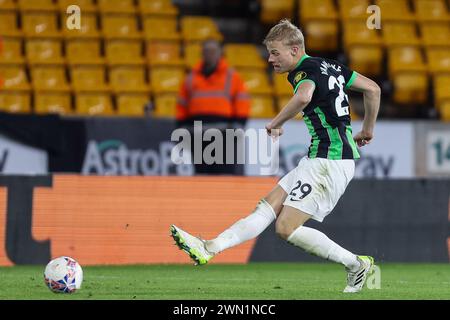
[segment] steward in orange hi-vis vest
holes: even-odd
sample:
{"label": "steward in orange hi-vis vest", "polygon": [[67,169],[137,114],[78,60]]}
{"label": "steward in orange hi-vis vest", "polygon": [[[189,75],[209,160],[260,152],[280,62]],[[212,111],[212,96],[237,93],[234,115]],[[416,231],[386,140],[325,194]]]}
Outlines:
{"label": "steward in orange hi-vis vest", "polygon": [[180,122],[188,120],[221,121],[225,122],[245,120],[249,117],[250,103],[249,96],[245,88],[244,83],[239,75],[234,69],[230,68],[224,58],[221,58],[212,73],[205,72],[204,63],[203,61],[199,64],[189,73],[180,90],[177,105],[176,119]]}

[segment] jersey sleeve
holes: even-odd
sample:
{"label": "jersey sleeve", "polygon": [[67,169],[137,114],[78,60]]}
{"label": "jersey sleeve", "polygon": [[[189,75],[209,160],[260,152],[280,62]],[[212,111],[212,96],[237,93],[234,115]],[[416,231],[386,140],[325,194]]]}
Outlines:
{"label": "jersey sleeve", "polygon": [[320,70],[315,64],[311,63],[307,60],[305,60],[302,64],[298,71],[294,72],[292,75],[291,81],[290,81],[293,86],[294,91],[294,95],[296,93],[301,83],[308,81],[315,83],[316,87],[318,81]]}
{"label": "jersey sleeve", "polygon": [[346,66],[345,65],[341,65],[342,69],[342,74],[343,74],[346,85],[345,87],[346,89],[350,88],[352,84],[356,78],[357,77],[357,73]]}

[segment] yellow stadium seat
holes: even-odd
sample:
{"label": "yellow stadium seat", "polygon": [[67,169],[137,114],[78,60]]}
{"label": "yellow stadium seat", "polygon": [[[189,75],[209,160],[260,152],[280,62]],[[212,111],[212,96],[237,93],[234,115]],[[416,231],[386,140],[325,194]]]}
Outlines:
{"label": "yellow stadium seat", "polygon": [[201,52],[202,48],[200,43],[196,42],[191,42],[193,43],[188,43],[184,45],[184,54],[185,64],[187,68],[192,68],[201,61],[202,57],[202,53]]}
{"label": "yellow stadium seat", "polygon": [[223,40],[223,37],[214,21],[211,17],[205,16],[181,16],[181,24],[182,36],[185,42],[198,41],[202,41],[208,39],[215,39],[220,41]]}
{"label": "yellow stadium seat", "polygon": [[24,34],[28,37],[60,37],[61,34],[58,28],[58,15],[56,12],[36,11],[23,11],[21,14],[22,23],[22,27]]}
{"label": "yellow stadium seat", "polygon": [[427,59],[428,63],[428,67],[431,73],[450,73],[450,48],[428,48],[426,51]]}
{"label": "yellow stadium seat", "polygon": [[448,11],[444,0],[413,0],[417,19],[420,22],[450,22],[450,15]]}
{"label": "yellow stadium seat", "polygon": [[104,13],[101,17],[102,31],[104,36],[109,39],[116,38],[122,38],[129,39],[127,38],[138,39],[143,37],[138,29],[136,16],[129,14],[114,14]]}
{"label": "yellow stadium seat", "polygon": [[178,31],[177,26],[177,18],[154,16],[143,16],[143,29],[144,37],[148,40],[168,40],[177,41],[181,39],[181,35]]}
{"label": "yellow stadium seat", "polygon": [[0,36],[13,36],[17,37],[22,36],[22,30],[18,28],[18,20],[17,13],[14,11],[0,11]]}
{"label": "yellow stadium seat", "polygon": [[241,44],[229,43],[224,46],[224,54],[227,60],[231,66],[238,68],[252,68],[265,69],[267,66],[266,62],[263,59],[256,46],[252,44]]}
{"label": "yellow stadium seat", "polygon": [[0,11],[13,11],[17,10],[17,3],[13,0],[0,0]]}
{"label": "yellow stadium seat", "polygon": [[[73,29],[63,28],[63,33],[66,38],[100,38],[100,34],[98,26],[97,16],[95,12],[83,12],[82,17],[80,21],[80,29]],[[63,26],[67,18],[67,14],[62,12],[61,17],[61,22]]]}
{"label": "yellow stadium seat", "polygon": [[32,85],[35,91],[69,91],[70,89],[68,82],[66,78],[66,71],[64,66],[52,65],[37,65],[32,67],[30,71],[31,75]]}
{"label": "yellow stadium seat", "polygon": [[393,83],[394,91],[393,97],[394,101],[400,104],[423,104],[427,102],[427,97],[428,79],[426,73],[405,72],[396,74],[391,78]]}
{"label": "yellow stadium seat", "polygon": [[414,15],[411,11],[409,7],[408,0],[376,0],[374,4],[379,6],[381,11],[381,15],[382,21],[407,21],[412,22],[416,19]]}
{"label": "yellow stadium seat", "polygon": [[388,46],[403,45],[420,45],[420,40],[417,34],[416,28],[415,24],[411,23],[399,22],[387,22],[383,24],[382,30],[383,36],[383,40],[384,44]]}
{"label": "yellow stadium seat", "polygon": [[450,23],[425,23],[420,26],[422,37],[422,44],[427,47],[450,47]]}
{"label": "yellow stadium seat", "polygon": [[25,43],[26,55],[27,59],[30,64],[64,64],[64,59],[62,55],[62,45],[61,41],[54,39],[45,39],[34,38],[28,39]]}
{"label": "yellow stadium seat", "polygon": [[408,46],[402,47],[396,47],[388,49],[388,68],[389,76],[393,75],[400,72],[405,72],[426,73],[426,68],[422,54],[420,48]]}
{"label": "yellow stadium seat", "polygon": [[67,8],[72,5],[76,5],[80,7],[81,11],[83,14],[87,12],[95,12],[98,10],[96,4],[94,4],[93,0],[57,0],[58,3],[60,11],[66,12]]}
{"label": "yellow stadium seat", "polygon": [[445,101],[450,101],[450,74],[438,74],[433,77],[433,82],[434,86],[433,87],[435,100],[438,106],[442,104]]}
{"label": "yellow stadium seat", "polygon": [[75,110],[77,114],[82,115],[113,115],[114,113],[111,96],[107,93],[97,93],[93,92],[91,93],[77,93],[75,97]]}
{"label": "yellow stadium seat", "polygon": [[86,38],[81,38],[77,39],[74,38],[66,40],[66,52],[67,62],[72,65],[95,64],[105,64],[105,59],[101,55],[101,45],[100,41],[96,39]]}
{"label": "yellow stadium seat", "polygon": [[136,12],[136,8],[134,4],[134,0],[97,0],[99,11],[103,13],[128,13],[128,14]]}
{"label": "yellow stadium seat", "polygon": [[18,4],[18,8],[22,11],[54,11],[56,10],[56,6],[52,0],[17,0]]}
{"label": "yellow stadium seat", "polygon": [[380,46],[360,45],[355,45],[350,48],[347,53],[349,58],[349,66],[351,69],[363,74],[370,76],[377,76],[381,75],[383,68],[383,63],[382,65],[383,57],[383,50]]}
{"label": "yellow stadium seat", "polygon": [[24,64],[25,60],[22,51],[22,39],[15,37],[3,37],[0,41],[0,64]]}
{"label": "yellow stadium seat", "polygon": [[146,113],[145,106],[149,103],[150,99],[150,95],[145,93],[137,94],[123,93],[116,96],[117,101],[117,114],[123,116],[144,116]]}
{"label": "yellow stadium seat", "polygon": [[292,96],[293,92],[293,90],[292,86],[287,79],[287,74],[278,74],[274,72],[272,75],[273,79],[274,89],[274,94],[277,96]]}
{"label": "yellow stadium seat", "polygon": [[107,91],[110,89],[106,81],[106,74],[105,67],[100,65],[93,65],[89,66],[83,65],[81,66],[71,66],[70,73],[71,83],[75,91]]}
{"label": "yellow stadium seat", "polygon": [[176,113],[177,95],[175,94],[159,94],[154,97],[154,108],[153,115],[158,118],[175,118]]}
{"label": "yellow stadium seat", "polygon": [[140,14],[149,15],[172,16],[177,16],[179,12],[177,7],[172,4],[172,0],[138,0],[138,6]]}
{"label": "yellow stadium seat", "polygon": [[113,65],[121,64],[130,65],[139,65],[146,64],[142,54],[142,43],[140,40],[124,39],[116,39],[114,40],[108,40],[106,43],[106,59],[108,64]]}
{"label": "yellow stadium seat", "polygon": [[248,91],[251,95],[256,94],[265,94],[270,95],[273,91],[269,81],[267,73],[265,70],[260,70],[254,69],[252,70],[238,70],[243,80]]}
{"label": "yellow stadium seat", "polygon": [[30,94],[26,92],[20,91],[12,91],[0,90],[0,111],[15,113],[31,113],[31,101]]}
{"label": "yellow stadium seat", "polygon": [[443,102],[442,103],[439,107],[440,114],[441,120],[446,122],[450,122],[450,100],[447,100]]}
{"label": "yellow stadium seat", "polygon": [[150,77],[150,81],[152,90],[155,94],[168,93],[178,93],[181,85],[185,77],[185,73],[184,68],[170,67],[152,67],[149,71]]}
{"label": "yellow stadium seat", "polygon": [[317,20],[306,21],[303,28],[306,40],[305,40],[307,49],[313,51],[336,51],[338,48],[338,25],[336,21],[332,20],[325,21]]}
{"label": "yellow stadium seat", "polygon": [[299,11],[300,15],[299,16],[302,23],[313,20],[337,20],[337,9],[335,8],[333,0],[299,0]]}
{"label": "yellow stadium seat", "polygon": [[268,24],[272,24],[276,23],[283,18],[294,18],[292,17],[294,10],[294,4],[295,4],[294,0],[261,0],[260,2],[261,4],[260,19],[262,23]]}
{"label": "yellow stadium seat", "polygon": [[376,29],[369,29],[366,25],[366,21],[358,21],[354,20],[352,21],[347,21],[343,22],[343,45],[346,50],[355,45],[362,45],[381,46],[382,42],[378,32]]}
{"label": "yellow stadium seat", "polygon": [[140,66],[116,66],[110,68],[109,73],[110,84],[112,88],[115,92],[142,92],[146,93],[150,92],[150,88],[148,83],[146,81],[145,72],[145,68]]}
{"label": "yellow stadium seat", "polygon": [[0,65],[0,80],[1,78],[3,83],[2,85],[2,89],[19,91],[20,90],[29,90],[30,87],[26,72],[25,67],[20,65],[8,65]]}
{"label": "yellow stadium seat", "polygon": [[64,92],[44,92],[40,91],[34,93],[34,109],[35,113],[40,114],[45,114],[54,113],[63,115],[72,114],[71,103],[71,97],[70,93]]}
{"label": "yellow stadium seat", "polygon": [[365,20],[368,18],[367,9],[370,4],[370,0],[340,0],[338,2],[340,10],[340,15],[343,21],[354,19]]}
{"label": "yellow stadium seat", "polygon": [[147,41],[146,46],[146,51],[148,62],[151,66],[163,65],[172,66],[184,66],[184,62],[181,58],[180,51],[181,53],[180,43],[177,41],[173,41],[156,40],[152,41]]}
{"label": "yellow stadium seat", "polygon": [[274,108],[274,104],[273,97],[270,95],[251,95],[251,104],[250,117],[253,118],[273,118],[276,114]]}

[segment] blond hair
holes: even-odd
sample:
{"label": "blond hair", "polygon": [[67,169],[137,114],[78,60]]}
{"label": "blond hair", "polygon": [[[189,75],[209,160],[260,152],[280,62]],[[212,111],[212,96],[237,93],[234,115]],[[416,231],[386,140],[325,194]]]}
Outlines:
{"label": "blond hair", "polygon": [[266,36],[263,42],[264,46],[273,41],[281,41],[285,45],[290,46],[295,45],[299,45],[304,50],[304,39],[303,34],[299,28],[293,24],[287,19],[282,19],[279,23],[272,27]]}

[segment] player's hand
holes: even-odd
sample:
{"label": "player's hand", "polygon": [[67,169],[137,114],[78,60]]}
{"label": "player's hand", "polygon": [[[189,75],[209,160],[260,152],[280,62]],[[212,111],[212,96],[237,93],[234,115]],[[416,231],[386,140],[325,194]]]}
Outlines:
{"label": "player's hand", "polygon": [[275,140],[280,136],[283,134],[283,128],[273,128],[270,123],[265,126],[268,135],[274,140]]}
{"label": "player's hand", "polygon": [[357,143],[358,147],[362,147],[370,143],[373,138],[373,134],[369,132],[367,132],[361,131],[354,136],[354,141]]}

